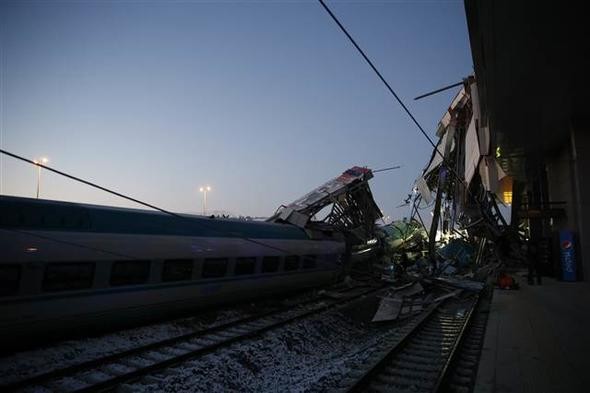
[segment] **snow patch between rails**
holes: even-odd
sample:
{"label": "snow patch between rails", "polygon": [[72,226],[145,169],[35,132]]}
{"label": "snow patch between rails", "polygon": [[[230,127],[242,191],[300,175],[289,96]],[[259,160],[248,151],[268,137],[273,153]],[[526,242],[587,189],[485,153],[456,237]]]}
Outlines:
{"label": "snow patch between rails", "polygon": [[207,318],[207,322],[198,317],[192,317],[121,331],[107,335],[83,339],[66,341],[44,348],[21,352],[6,357],[0,358],[0,383],[9,383],[67,366],[73,365],[144,345],[185,334],[244,317],[248,313],[238,310],[222,310]]}
{"label": "snow patch between rails", "polygon": [[339,313],[317,315],[319,316],[291,324],[278,331],[267,332],[257,339],[239,343],[202,357],[156,374],[153,378],[144,379],[129,387],[131,391],[147,392],[152,391],[177,392],[212,391],[237,391],[270,392],[282,391],[305,392],[323,391],[338,384],[344,376],[364,363],[374,352],[379,350],[380,344],[394,333],[396,329],[365,325],[361,326]]}

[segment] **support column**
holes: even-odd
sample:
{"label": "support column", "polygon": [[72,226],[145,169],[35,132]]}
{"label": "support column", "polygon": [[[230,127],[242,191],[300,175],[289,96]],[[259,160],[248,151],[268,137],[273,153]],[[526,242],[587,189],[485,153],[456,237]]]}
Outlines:
{"label": "support column", "polygon": [[588,130],[588,122],[580,120],[579,122],[573,121],[570,127],[570,136],[572,152],[572,173],[574,193],[574,211],[576,216],[577,228],[577,237],[576,258],[578,269],[578,278],[586,281],[590,281],[590,182],[588,179],[588,168],[590,168],[590,130]]}

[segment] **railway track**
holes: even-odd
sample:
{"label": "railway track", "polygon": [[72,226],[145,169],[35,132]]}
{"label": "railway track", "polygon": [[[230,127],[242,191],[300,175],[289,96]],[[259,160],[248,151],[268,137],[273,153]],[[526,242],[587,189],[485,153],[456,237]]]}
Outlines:
{"label": "railway track", "polygon": [[332,292],[332,297],[306,300],[297,304],[280,308],[168,339],[163,340],[77,364],[57,369],[7,384],[0,385],[1,391],[29,391],[90,392],[110,390],[163,369],[209,353],[239,341],[254,337],[268,331],[307,317],[344,305],[369,294],[380,291],[382,287],[375,288],[363,285]]}
{"label": "railway track", "polygon": [[472,393],[476,379],[480,356],[485,336],[491,301],[491,293],[486,296],[482,296],[471,317],[471,320],[464,335],[463,336],[448,372],[439,390],[446,393]]}
{"label": "railway track", "polygon": [[411,324],[400,329],[399,334],[384,345],[384,349],[373,356],[369,361],[369,367],[355,372],[341,382],[336,391],[351,392],[438,392],[443,382],[447,380],[447,374],[471,319],[475,307],[480,297],[476,296],[464,300],[448,299],[440,303],[436,303],[427,308],[425,312]]}

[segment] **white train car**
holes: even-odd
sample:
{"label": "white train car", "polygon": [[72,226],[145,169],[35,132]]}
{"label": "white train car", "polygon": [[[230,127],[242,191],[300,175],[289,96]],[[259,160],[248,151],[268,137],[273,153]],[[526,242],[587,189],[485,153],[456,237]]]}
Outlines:
{"label": "white train car", "polygon": [[249,299],[266,295],[318,286],[335,280],[341,272],[341,256],[345,249],[344,241],[331,233],[323,233],[321,239],[313,239],[303,230],[293,225],[184,215],[177,217],[158,212],[15,197],[0,196],[0,345],[18,346],[26,339],[53,336],[63,336],[64,332],[109,329],[119,325],[154,319],[178,311]]}

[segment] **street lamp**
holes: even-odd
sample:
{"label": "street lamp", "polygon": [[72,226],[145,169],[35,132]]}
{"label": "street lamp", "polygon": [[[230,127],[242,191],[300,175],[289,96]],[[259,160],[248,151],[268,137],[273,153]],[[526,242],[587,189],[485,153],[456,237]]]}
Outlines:
{"label": "street lamp", "polygon": [[200,187],[199,191],[203,193],[204,194],[203,203],[203,215],[206,215],[207,205],[207,193],[212,190],[210,186],[203,186],[205,187]]}
{"label": "street lamp", "polygon": [[48,163],[49,162],[48,158],[44,157],[43,157],[38,160],[34,160],[34,162],[37,166],[37,185],[36,196],[38,200],[40,194],[41,178],[41,171],[42,167],[38,164],[42,164],[44,165]]}

